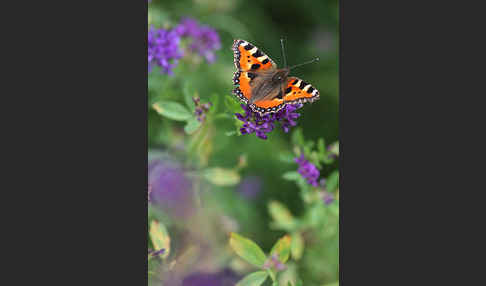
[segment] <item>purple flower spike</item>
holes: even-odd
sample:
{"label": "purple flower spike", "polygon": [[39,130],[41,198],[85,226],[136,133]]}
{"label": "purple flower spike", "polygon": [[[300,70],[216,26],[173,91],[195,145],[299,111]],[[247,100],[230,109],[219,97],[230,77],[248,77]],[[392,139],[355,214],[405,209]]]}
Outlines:
{"label": "purple flower spike", "polygon": [[180,25],[176,29],[179,35],[183,37],[188,37],[192,38],[192,42],[189,48],[192,52],[195,52],[202,56],[210,63],[214,62],[216,58],[214,51],[221,49],[221,44],[219,36],[215,30],[207,26],[198,25],[200,24],[196,20],[187,18],[182,20]]}
{"label": "purple flower spike", "polygon": [[180,47],[180,42],[182,37],[188,37],[192,39],[191,45],[189,46],[189,50],[199,54],[205,58],[210,63],[214,62],[216,58],[214,52],[222,47],[219,36],[215,30],[209,27],[199,25],[194,19],[184,19],[178,26],[172,29],[155,29],[151,27],[148,32],[148,67],[150,72],[154,64],[162,67],[162,72],[172,75],[172,70],[177,64],[179,59],[184,55]]}
{"label": "purple flower spike", "polygon": [[261,192],[262,188],[262,181],[260,177],[256,176],[248,176],[243,179],[237,189],[238,192],[244,197],[248,199],[253,199]]}
{"label": "purple flower spike", "polygon": [[200,102],[200,98],[198,97],[193,97],[193,100],[195,104],[195,110],[194,112],[198,121],[202,122],[205,120],[206,114],[204,113],[207,113],[212,105],[212,103],[210,102],[202,104]]}
{"label": "purple flower spike", "polygon": [[317,181],[320,175],[320,173],[316,166],[309,162],[309,161],[305,160],[303,153],[299,158],[295,158],[295,162],[299,164],[298,172],[300,173],[303,178],[307,180],[308,181],[306,182],[315,187],[319,186],[318,185]]}
{"label": "purple flower spike", "polygon": [[331,204],[334,200],[334,196],[331,194],[327,192],[325,192],[323,196],[323,202],[327,205]]}
{"label": "purple flower spike", "polygon": [[287,105],[282,109],[276,113],[273,113],[262,116],[258,112],[253,112],[251,108],[248,105],[241,104],[245,114],[235,113],[236,118],[244,123],[240,130],[241,134],[250,134],[255,133],[257,137],[263,139],[267,139],[267,134],[274,130],[275,122],[280,122],[280,123],[285,133],[289,132],[291,126],[295,126],[297,124],[295,120],[301,115],[295,112],[298,109],[302,107],[302,105]]}
{"label": "purple flower spike", "polygon": [[186,176],[185,169],[178,163],[165,158],[158,158],[150,161],[148,168],[148,181],[151,187],[150,198],[151,204],[160,208],[169,215],[174,218],[181,219],[190,217],[194,211],[194,207],[193,194],[191,193],[193,182]]}
{"label": "purple flower spike", "polygon": [[148,58],[149,72],[154,64],[162,67],[162,71],[170,75],[173,74],[172,70],[177,64],[177,60],[181,58],[183,55],[182,51],[179,48],[180,37],[177,31],[174,29],[167,30],[163,29],[154,29],[152,26],[148,32]]}
{"label": "purple flower spike", "polygon": [[300,114],[295,112],[295,111],[303,106],[302,104],[297,104],[299,105],[288,105],[283,109],[276,113],[276,120],[280,121],[281,123],[282,128],[286,134],[291,129],[289,128],[297,125],[297,122],[294,120],[301,116],[300,115]]}
{"label": "purple flower spike", "polygon": [[227,268],[215,273],[208,273],[196,272],[191,274],[184,278],[183,283],[182,281],[182,286],[223,286],[234,285],[238,282],[241,277],[230,269]]}

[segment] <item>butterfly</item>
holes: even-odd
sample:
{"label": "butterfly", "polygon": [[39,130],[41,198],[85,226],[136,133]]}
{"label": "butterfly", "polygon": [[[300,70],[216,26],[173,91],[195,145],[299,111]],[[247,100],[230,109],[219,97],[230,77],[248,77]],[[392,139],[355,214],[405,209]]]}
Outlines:
{"label": "butterfly", "polygon": [[263,116],[270,113],[278,112],[288,104],[294,104],[312,102],[319,99],[319,94],[318,90],[308,83],[296,77],[289,76],[290,70],[298,66],[314,62],[320,60],[316,58],[312,60],[292,67],[287,67],[286,59],[283,42],[281,38],[282,54],[284,61],[284,68],[278,69],[274,61],[254,45],[244,40],[238,39],[233,42],[234,62],[236,69],[233,78],[233,82],[236,87],[232,93],[253,110]]}

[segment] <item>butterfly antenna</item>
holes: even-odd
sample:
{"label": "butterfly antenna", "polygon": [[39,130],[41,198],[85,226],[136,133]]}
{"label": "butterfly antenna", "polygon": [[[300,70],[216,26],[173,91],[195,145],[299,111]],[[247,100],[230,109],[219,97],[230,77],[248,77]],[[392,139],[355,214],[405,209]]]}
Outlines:
{"label": "butterfly antenna", "polygon": [[287,63],[285,51],[284,46],[284,41],[283,43],[284,39],[282,38],[280,39],[281,45],[281,50],[284,63],[284,68],[288,67],[287,66]]}
{"label": "butterfly antenna", "polygon": [[319,61],[319,58],[317,57],[309,61],[299,64],[293,66],[288,69],[291,69],[304,65]]}

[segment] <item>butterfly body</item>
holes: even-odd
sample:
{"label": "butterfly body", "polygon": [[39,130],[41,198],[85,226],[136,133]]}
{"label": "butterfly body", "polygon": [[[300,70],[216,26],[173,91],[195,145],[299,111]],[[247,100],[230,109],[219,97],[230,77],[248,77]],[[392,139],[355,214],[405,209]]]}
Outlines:
{"label": "butterfly body", "polygon": [[233,82],[237,87],[232,91],[239,99],[249,105],[253,111],[264,115],[270,113],[276,112],[283,108],[288,104],[295,104],[299,103],[312,102],[319,99],[319,92],[309,84],[295,77],[289,77],[290,68],[278,69],[275,63],[266,55],[260,50],[249,42],[242,40],[235,40],[233,45],[234,57],[234,61],[237,71],[234,73]]}

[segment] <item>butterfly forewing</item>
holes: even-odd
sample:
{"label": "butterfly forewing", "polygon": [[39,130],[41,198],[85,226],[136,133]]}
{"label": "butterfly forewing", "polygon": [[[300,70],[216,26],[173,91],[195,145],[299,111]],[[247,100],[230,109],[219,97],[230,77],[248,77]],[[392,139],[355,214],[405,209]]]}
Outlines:
{"label": "butterfly forewing", "polygon": [[234,63],[236,67],[240,71],[252,71],[263,70],[276,69],[276,66],[272,59],[255,46],[247,41],[241,40],[235,40],[233,45],[234,57]]}

